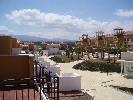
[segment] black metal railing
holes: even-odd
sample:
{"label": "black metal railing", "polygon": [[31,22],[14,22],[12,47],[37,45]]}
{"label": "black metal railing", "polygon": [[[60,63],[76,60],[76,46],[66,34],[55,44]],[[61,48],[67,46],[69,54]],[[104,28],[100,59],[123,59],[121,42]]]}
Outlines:
{"label": "black metal railing", "polygon": [[54,100],[59,100],[59,77],[55,75],[56,76],[51,76],[51,72],[48,72],[46,68],[38,63],[39,62],[35,62],[34,70],[35,76],[37,76],[39,80],[36,81],[41,81],[41,82],[43,85],[41,87],[44,94],[47,94],[47,97]]}
{"label": "black metal railing", "polygon": [[41,81],[37,83],[36,79],[38,78],[34,77],[32,78],[25,78],[13,79],[1,80],[0,83],[0,100],[42,100],[41,92],[38,89],[37,85],[44,85],[41,82]]}
{"label": "black metal railing", "polygon": [[59,77],[55,76],[51,76],[51,72],[48,72],[45,67],[44,67],[40,65],[36,62],[34,65],[34,74],[32,78],[29,78],[25,77],[27,78],[23,77],[25,78],[14,79],[0,80],[0,100],[43,100],[43,96],[41,95],[44,95],[47,99],[54,100],[59,100]]}

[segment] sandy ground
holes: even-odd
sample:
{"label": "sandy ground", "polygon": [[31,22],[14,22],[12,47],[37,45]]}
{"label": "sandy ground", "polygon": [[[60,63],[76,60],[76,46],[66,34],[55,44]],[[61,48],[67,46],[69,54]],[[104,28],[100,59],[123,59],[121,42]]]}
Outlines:
{"label": "sandy ground", "polygon": [[[72,68],[73,66],[74,65],[79,63],[83,61],[81,60],[79,61],[77,61],[69,63],[59,63],[60,67],[61,66],[60,70],[61,68],[61,73],[69,73],[73,72],[77,73],[81,75],[81,85],[82,91],[85,91],[94,96],[95,100],[133,100],[133,95],[128,94],[126,93],[110,87],[108,86],[110,85],[123,86],[128,87],[132,87],[133,89],[133,79],[127,79],[120,75],[121,74],[115,73],[109,73],[108,77],[106,73],[95,72],[85,71],[76,70]],[[47,57],[45,57],[45,60],[51,62],[51,64],[52,64],[56,63],[52,61]]]}

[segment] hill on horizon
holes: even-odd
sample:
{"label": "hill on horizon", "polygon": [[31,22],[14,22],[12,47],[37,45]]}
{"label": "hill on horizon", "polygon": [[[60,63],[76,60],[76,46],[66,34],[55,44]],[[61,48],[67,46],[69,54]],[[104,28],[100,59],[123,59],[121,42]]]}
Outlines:
{"label": "hill on horizon", "polygon": [[49,38],[43,38],[34,36],[24,35],[11,35],[11,36],[16,38],[21,41],[35,41],[33,42],[42,41],[52,41],[59,42],[70,41],[74,41],[76,40],[71,40],[58,38],[51,38],[53,39]]}

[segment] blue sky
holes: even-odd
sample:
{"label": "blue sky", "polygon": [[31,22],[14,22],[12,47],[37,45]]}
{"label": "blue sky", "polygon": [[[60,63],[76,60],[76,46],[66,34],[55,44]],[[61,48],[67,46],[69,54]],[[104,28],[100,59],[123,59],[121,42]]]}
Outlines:
{"label": "blue sky", "polygon": [[57,38],[72,39],[70,40],[77,39],[82,34],[88,34],[91,36],[95,35],[95,31],[102,30],[106,33],[104,34],[112,33],[113,28],[118,27],[118,26],[122,27],[126,30],[133,30],[133,0],[0,0],[0,34],[24,34],[34,36],[49,38]]}

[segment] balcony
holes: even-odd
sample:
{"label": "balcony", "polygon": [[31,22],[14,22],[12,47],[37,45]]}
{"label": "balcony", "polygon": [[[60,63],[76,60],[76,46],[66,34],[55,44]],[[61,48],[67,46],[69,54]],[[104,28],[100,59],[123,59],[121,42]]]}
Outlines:
{"label": "balcony", "polygon": [[[23,59],[24,62],[24,59],[27,59],[27,62],[30,64],[26,66],[25,67],[23,63],[23,66],[16,67],[16,65],[15,61],[13,64],[15,65],[9,66],[9,63],[8,64],[2,63],[3,64],[7,67],[18,68],[15,70],[16,69],[11,70],[7,70],[3,69],[5,71],[2,74],[3,76],[5,72],[5,75],[6,76],[0,78],[0,100],[48,100],[50,99],[55,100],[59,100],[59,78],[55,76],[52,76],[50,72],[46,71],[45,68],[40,65],[36,62],[32,62],[32,64],[29,63],[28,57],[24,56],[20,57],[19,55],[19,58]],[[6,75],[6,71],[7,72],[11,75],[13,75],[11,74],[18,71],[19,73],[20,71],[24,74],[18,73],[14,74],[14,76],[12,76]],[[12,60],[17,58],[15,55],[15,57],[11,56]],[[19,64],[17,62],[17,65],[20,65],[22,64],[19,62]],[[4,58],[4,56],[1,57]],[[10,61],[10,60],[7,61],[11,62]],[[20,61],[20,60],[16,60],[18,61]],[[11,67],[14,66],[15,66],[15,67]],[[23,71],[26,70],[28,71]],[[10,59],[10,57],[8,58]]]}

